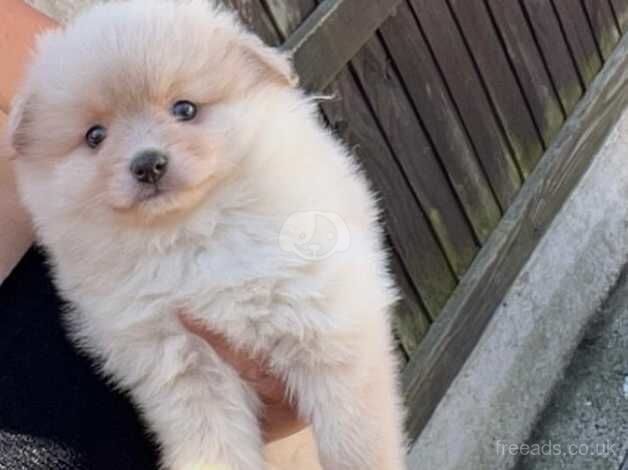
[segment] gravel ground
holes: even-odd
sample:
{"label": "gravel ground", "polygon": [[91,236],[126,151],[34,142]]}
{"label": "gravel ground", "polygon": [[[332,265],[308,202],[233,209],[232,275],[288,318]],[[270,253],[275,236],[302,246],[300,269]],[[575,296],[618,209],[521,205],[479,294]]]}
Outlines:
{"label": "gravel ground", "polygon": [[[556,470],[560,469],[581,470],[628,470],[628,272],[624,273],[614,292],[596,318],[579,347],[561,385],[555,390],[552,400],[541,417],[536,429],[528,443],[530,455],[521,458],[517,470]],[[551,455],[532,455],[533,449]]]}

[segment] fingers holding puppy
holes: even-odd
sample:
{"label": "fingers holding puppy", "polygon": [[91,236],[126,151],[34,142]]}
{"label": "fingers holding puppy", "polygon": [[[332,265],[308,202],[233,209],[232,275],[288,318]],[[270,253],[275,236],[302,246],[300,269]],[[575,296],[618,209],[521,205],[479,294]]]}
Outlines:
{"label": "fingers holding puppy", "polygon": [[180,313],[179,318],[183,326],[189,331],[206,341],[223,360],[237,371],[242,378],[254,388],[264,406],[261,421],[263,436],[266,443],[282,439],[298,432],[308,426],[298,416],[297,412],[290,402],[286,398],[285,384],[270,372],[264,359],[251,356],[248,352],[234,349],[223,336],[210,330],[184,313]]}

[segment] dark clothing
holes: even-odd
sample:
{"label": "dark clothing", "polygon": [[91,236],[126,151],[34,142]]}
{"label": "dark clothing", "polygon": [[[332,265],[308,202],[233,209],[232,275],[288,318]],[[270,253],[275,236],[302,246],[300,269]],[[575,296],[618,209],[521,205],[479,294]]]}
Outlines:
{"label": "dark clothing", "polygon": [[63,304],[56,294],[43,255],[36,249],[31,249],[11,275],[0,287],[0,470],[34,469],[129,470],[157,469],[156,451],[132,406],[123,395],[115,391],[96,374],[88,359],[78,353],[64,335],[61,317]]}

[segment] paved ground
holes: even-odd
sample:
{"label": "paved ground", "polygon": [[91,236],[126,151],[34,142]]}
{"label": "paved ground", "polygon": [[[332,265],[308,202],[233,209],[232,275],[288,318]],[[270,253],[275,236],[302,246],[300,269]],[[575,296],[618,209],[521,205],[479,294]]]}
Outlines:
{"label": "paved ground", "polygon": [[522,457],[516,470],[556,470],[560,469],[581,470],[628,470],[628,275],[625,271],[620,281],[604,307],[598,314],[579,347],[561,385],[555,391],[551,401],[541,418],[529,442],[530,452],[534,449],[548,455]]}

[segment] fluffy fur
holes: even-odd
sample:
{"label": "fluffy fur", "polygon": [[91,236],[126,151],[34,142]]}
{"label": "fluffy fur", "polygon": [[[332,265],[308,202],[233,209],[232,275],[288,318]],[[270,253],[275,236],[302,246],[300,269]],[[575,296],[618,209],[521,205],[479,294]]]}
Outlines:
{"label": "fluffy fur", "polygon": [[[325,470],[401,470],[404,466],[400,411],[388,314],[395,295],[382,245],[377,208],[366,181],[344,146],[318,123],[316,105],[296,88],[289,60],[243,29],[232,14],[207,5],[206,0],[172,1],[137,0],[96,6],[64,29],[43,35],[10,116],[10,137],[17,154],[16,166],[21,197],[32,214],[40,242],[49,250],[57,287],[73,307],[67,314],[68,328],[78,345],[91,355],[104,374],[129,393],[161,447],[163,468],[177,470],[216,468],[251,470],[264,469],[258,420],[261,405],[252,389],[203,342],[183,328],[176,315],[183,309],[239,347],[266,356],[271,370],[283,379],[299,413],[312,424]],[[130,158],[146,148],[168,152],[171,164],[158,189],[142,187],[129,173]],[[199,114],[193,122],[177,122],[169,111],[177,99],[199,103]],[[107,139],[95,150],[84,144],[86,131],[97,123],[107,128]]]}

